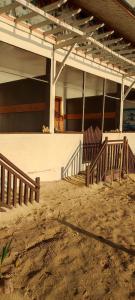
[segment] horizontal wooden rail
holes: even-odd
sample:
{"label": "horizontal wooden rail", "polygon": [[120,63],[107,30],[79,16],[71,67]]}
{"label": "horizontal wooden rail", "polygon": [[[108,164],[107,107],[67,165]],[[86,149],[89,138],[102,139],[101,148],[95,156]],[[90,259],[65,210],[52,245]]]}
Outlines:
{"label": "horizontal wooden rail", "polygon": [[[85,119],[90,119],[95,120],[93,119],[98,119],[102,118],[102,113],[85,113],[84,118]],[[68,114],[64,115],[64,119],[73,120],[71,119],[76,120],[82,119],[82,114],[77,114],[73,113],[75,114]],[[104,116],[107,119],[112,119],[116,117],[116,113],[114,112],[106,112]]]}
{"label": "horizontal wooden rail", "polygon": [[43,102],[39,102],[41,103],[34,103],[24,104],[10,105],[4,106],[0,106],[0,113],[3,114],[13,113],[24,112],[29,112],[40,111],[44,111],[46,107],[46,104]]}

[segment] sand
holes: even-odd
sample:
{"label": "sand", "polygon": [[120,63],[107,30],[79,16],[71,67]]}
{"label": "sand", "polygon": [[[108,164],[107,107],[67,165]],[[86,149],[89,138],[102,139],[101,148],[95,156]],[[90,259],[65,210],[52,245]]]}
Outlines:
{"label": "sand", "polygon": [[126,180],[105,185],[101,184],[86,188],[81,181],[74,181],[68,182],[64,181],[49,183],[42,183],[40,204],[25,206],[6,211],[0,212],[0,239],[1,237],[0,249],[13,236],[10,255],[5,261],[3,271],[11,270],[15,293],[12,295],[0,295],[0,300],[19,300],[23,299],[36,300],[103,300],[116,300],[135,299],[135,181],[135,176]]}

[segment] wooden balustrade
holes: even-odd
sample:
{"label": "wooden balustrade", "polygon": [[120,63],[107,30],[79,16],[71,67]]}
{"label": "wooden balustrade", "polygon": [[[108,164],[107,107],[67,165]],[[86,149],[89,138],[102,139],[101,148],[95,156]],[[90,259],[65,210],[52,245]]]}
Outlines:
{"label": "wooden balustrade", "polygon": [[120,180],[122,178],[124,174],[128,174],[129,171],[135,173],[135,158],[133,153],[129,145],[128,146],[128,141],[125,136],[123,140],[109,140],[106,138],[102,145],[102,146],[94,161],[89,165],[87,166],[86,171],[86,186],[89,186],[89,184],[98,183],[101,181],[106,181],[106,179],[108,175],[110,176],[110,180],[113,181],[116,173],[119,177]]}
{"label": "wooden balustrade", "polygon": [[27,206],[28,202],[32,203],[35,199],[35,201],[39,202],[40,190],[40,179],[38,176],[35,181],[32,179],[26,174],[11,162],[4,156],[0,153],[1,182],[0,199],[1,205],[12,206],[16,206],[17,204],[22,205],[23,203]]}

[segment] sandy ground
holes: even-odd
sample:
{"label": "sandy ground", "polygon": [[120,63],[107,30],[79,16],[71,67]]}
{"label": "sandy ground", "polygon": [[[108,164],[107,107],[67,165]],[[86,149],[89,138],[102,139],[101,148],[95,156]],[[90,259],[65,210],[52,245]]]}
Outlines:
{"label": "sandy ground", "polygon": [[6,212],[4,208],[0,213],[0,249],[13,236],[10,255],[5,262],[3,267],[3,271],[11,269],[15,292],[11,297],[10,295],[4,296],[0,295],[0,300],[17,300],[21,299],[38,300],[103,300],[116,300],[135,299],[135,181],[135,177],[124,181],[106,185],[99,184],[89,188],[87,188],[80,182],[75,181],[71,183],[66,181],[42,184],[40,204],[36,204],[13,209]]}

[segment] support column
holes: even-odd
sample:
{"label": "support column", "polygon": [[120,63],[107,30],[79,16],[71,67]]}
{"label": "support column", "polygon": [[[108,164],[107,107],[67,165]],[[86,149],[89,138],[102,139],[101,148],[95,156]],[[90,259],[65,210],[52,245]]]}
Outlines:
{"label": "support column", "polygon": [[82,93],[83,101],[83,105],[82,120],[82,132],[84,132],[84,128],[85,116],[85,94],[86,80],[86,73],[84,70],[83,75],[83,88]]}
{"label": "support column", "polygon": [[50,131],[50,133],[54,133],[54,126],[55,110],[55,84],[54,79],[56,75],[56,65],[55,52],[53,49],[53,57],[51,59],[51,66],[50,83],[50,118],[49,122],[50,126],[49,125]]}
{"label": "support column", "polygon": [[45,72],[46,70],[45,74],[46,73],[43,79],[44,79],[49,82],[48,83],[47,85],[46,83],[45,92],[45,105],[46,103],[44,113],[43,125],[47,126],[49,129],[49,123],[50,107],[50,80],[51,64],[51,60],[47,58],[46,59],[46,68]]}
{"label": "support column", "polygon": [[103,134],[104,131],[104,122],[105,108],[105,104],[106,90],[106,79],[104,79],[103,84],[103,103],[102,116],[102,123],[101,128]]}
{"label": "support column", "polygon": [[122,77],[121,92],[120,108],[120,120],[119,129],[121,133],[123,129],[123,116],[124,102],[124,77]]}

